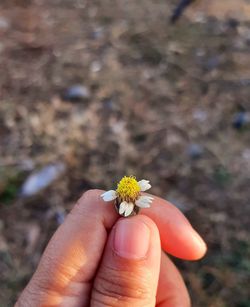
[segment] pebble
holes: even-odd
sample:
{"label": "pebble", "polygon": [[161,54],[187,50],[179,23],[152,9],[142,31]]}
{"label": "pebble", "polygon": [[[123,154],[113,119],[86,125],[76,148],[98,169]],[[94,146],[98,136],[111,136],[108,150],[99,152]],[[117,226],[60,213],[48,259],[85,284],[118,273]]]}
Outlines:
{"label": "pebble", "polygon": [[242,156],[245,160],[249,160],[250,162],[250,148],[248,148],[244,149],[244,151],[242,152]]}
{"label": "pebble", "polygon": [[6,18],[2,17],[0,17],[0,30],[1,30],[5,31],[9,29],[10,25],[10,23]]}
{"label": "pebble", "polygon": [[235,114],[233,119],[233,123],[232,123],[234,128],[236,129],[240,129],[245,127],[250,124],[250,114],[244,111],[241,111]]}
{"label": "pebble", "polygon": [[208,116],[207,112],[203,110],[199,109],[196,109],[193,113],[193,118],[198,121],[203,122],[205,122],[207,120]]}
{"label": "pebble", "polygon": [[209,58],[208,58],[204,64],[204,68],[208,71],[214,70],[215,69],[220,65],[221,61],[220,57],[218,56],[213,56]]}
{"label": "pebble", "polygon": [[94,31],[91,32],[90,37],[95,40],[97,40],[103,37],[104,31],[105,30],[101,27],[96,28]]}
{"label": "pebble", "polygon": [[116,107],[116,105],[113,99],[111,98],[104,98],[102,102],[103,104],[104,109],[108,110],[109,111],[114,111]]}
{"label": "pebble", "polygon": [[232,29],[236,29],[240,24],[240,23],[237,19],[233,18],[229,18],[227,21],[227,23],[228,27]]}
{"label": "pebble", "polygon": [[96,73],[98,73],[102,68],[102,64],[98,61],[93,61],[91,64],[90,68],[91,72]]}
{"label": "pebble", "polygon": [[64,222],[66,215],[64,211],[60,210],[61,211],[57,211],[55,214],[55,218],[58,225],[60,225]]}
{"label": "pebble", "polygon": [[74,85],[66,90],[63,96],[63,99],[67,101],[76,102],[86,101],[90,99],[90,93],[89,89],[85,86],[81,85]]}
{"label": "pebble", "polygon": [[189,157],[193,159],[197,159],[201,158],[204,152],[204,148],[200,145],[195,143],[191,144],[190,144],[187,149],[187,153]]}
{"label": "pebble", "polygon": [[21,188],[21,193],[20,193],[22,197],[30,197],[37,194],[38,193],[50,185],[56,180],[60,177],[65,170],[65,165],[61,163],[57,163],[55,164],[47,165],[39,171],[33,173],[29,176],[28,177]]}

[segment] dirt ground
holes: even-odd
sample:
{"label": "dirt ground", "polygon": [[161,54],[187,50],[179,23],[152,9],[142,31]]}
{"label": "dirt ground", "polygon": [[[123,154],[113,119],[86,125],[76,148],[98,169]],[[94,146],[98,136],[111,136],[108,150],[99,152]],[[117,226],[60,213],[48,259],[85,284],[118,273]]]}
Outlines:
{"label": "dirt ground", "polygon": [[[250,307],[250,244],[249,240],[250,210],[250,4],[246,1],[203,1],[189,8],[174,26],[169,23],[170,15],[178,1],[86,0],[2,0],[0,4],[0,261],[0,307],[12,306],[18,294],[29,279],[49,238],[82,192],[90,188],[109,188],[126,173],[151,180],[153,187],[152,192],[172,202],[183,211],[208,244],[208,255],[199,262],[176,261],[184,276],[191,295],[194,307]],[[27,177],[49,165],[58,165],[62,166],[59,176],[47,188],[29,197],[20,192]],[[81,86],[81,97],[73,97],[72,88],[75,84]]]}

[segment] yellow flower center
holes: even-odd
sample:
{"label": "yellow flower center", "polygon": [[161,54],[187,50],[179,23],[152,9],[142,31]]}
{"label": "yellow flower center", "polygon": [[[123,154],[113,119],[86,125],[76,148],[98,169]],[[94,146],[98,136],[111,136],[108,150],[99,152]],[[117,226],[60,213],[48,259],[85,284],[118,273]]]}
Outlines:
{"label": "yellow flower center", "polygon": [[120,181],[117,186],[117,190],[116,191],[120,200],[130,201],[134,201],[138,198],[140,191],[140,187],[135,177],[131,176],[130,177],[126,176],[124,176]]}

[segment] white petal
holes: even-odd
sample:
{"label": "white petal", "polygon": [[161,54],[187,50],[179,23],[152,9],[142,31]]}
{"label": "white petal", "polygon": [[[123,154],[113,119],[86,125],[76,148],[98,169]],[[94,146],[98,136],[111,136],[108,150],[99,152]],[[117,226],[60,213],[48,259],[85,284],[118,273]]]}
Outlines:
{"label": "white petal", "polygon": [[152,202],[154,198],[152,196],[144,195],[142,196],[140,196],[138,200],[140,200],[140,202],[144,202],[151,203]]}
{"label": "white petal", "polygon": [[128,205],[125,211],[125,215],[124,213],[125,217],[129,216],[132,212],[134,208],[134,204],[132,203],[128,203]]}
{"label": "white petal", "polygon": [[125,201],[121,203],[119,207],[119,214],[123,215],[122,214],[124,213],[128,206],[128,203]]}
{"label": "white petal", "polygon": [[150,185],[148,180],[144,180],[144,179],[138,182],[138,183],[140,187],[141,191],[145,191],[151,188],[151,185]]}
{"label": "white petal", "polygon": [[105,202],[108,202],[113,200],[117,198],[117,196],[116,191],[112,190],[110,190],[106,192],[101,195],[101,196]]}
{"label": "white petal", "polygon": [[149,208],[151,203],[152,203],[153,198],[148,196],[141,196],[138,200],[137,199],[135,203],[136,205],[137,206],[141,208]]}

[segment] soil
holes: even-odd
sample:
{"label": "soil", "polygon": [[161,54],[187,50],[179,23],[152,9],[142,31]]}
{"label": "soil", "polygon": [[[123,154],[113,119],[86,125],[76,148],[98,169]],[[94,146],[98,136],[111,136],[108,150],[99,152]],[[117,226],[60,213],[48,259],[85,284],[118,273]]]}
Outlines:
{"label": "soil", "polygon": [[[0,248],[0,306],[12,306],[21,291],[34,271],[44,248],[50,237],[81,194],[91,188],[110,189],[125,173],[149,179],[153,185],[152,193],[169,200],[183,211],[208,244],[208,253],[203,260],[196,262],[174,260],[184,276],[191,295],[194,307],[208,306],[217,307],[250,307],[250,257],[249,229],[250,225],[250,119],[250,6],[248,0],[228,1],[223,5],[216,1],[203,1],[190,7],[175,25],[169,23],[170,16],[178,1],[86,0],[2,0],[0,4]],[[28,198],[20,193],[23,184],[29,175],[59,162],[64,166],[64,172],[45,189]],[[72,97],[72,86],[78,85],[83,90],[79,98]]]}

